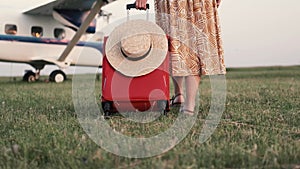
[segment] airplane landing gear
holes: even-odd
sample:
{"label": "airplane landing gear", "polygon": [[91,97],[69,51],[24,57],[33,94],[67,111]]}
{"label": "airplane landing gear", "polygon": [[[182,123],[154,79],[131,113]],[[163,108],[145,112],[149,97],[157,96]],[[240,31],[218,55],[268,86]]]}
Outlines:
{"label": "airplane landing gear", "polygon": [[66,76],[64,72],[60,70],[56,70],[52,72],[49,77],[49,80],[53,82],[60,83],[66,80]]}
{"label": "airplane landing gear", "polygon": [[[40,76],[40,70],[45,66],[43,65],[33,65],[33,66],[36,70],[36,72],[34,72],[31,70],[29,70],[25,71],[25,73],[23,77],[23,81],[30,82],[34,82],[38,80],[39,80]],[[49,76],[49,81],[59,83],[64,82],[67,78],[66,74],[61,70],[54,70]]]}
{"label": "airplane landing gear", "polygon": [[35,82],[36,81],[35,77],[35,73],[32,71],[28,71],[24,74],[23,79],[23,81],[30,82]]}
{"label": "airplane landing gear", "polygon": [[27,70],[23,77],[23,81],[30,82],[34,82],[39,79],[40,75],[40,70],[37,70],[35,74],[33,71],[29,70],[28,72]]}

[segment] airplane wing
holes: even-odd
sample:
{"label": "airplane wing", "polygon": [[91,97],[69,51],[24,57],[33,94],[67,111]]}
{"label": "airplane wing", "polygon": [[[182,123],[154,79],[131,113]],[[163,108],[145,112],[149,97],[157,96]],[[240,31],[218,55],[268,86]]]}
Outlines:
{"label": "airplane wing", "polygon": [[52,0],[51,2],[47,3],[24,12],[24,14],[37,15],[52,15],[54,10],[72,10],[89,11],[92,7],[93,5],[96,0]]}
{"label": "airplane wing", "polygon": [[[47,4],[42,4],[39,6],[24,12],[23,11],[24,14],[33,15],[37,15],[52,16],[58,21],[64,25],[74,30],[75,31],[77,31],[83,22],[86,18],[90,11],[96,1],[97,0],[51,0],[49,3],[49,0]],[[95,33],[96,29],[96,19],[92,20],[90,26],[87,28],[86,33]],[[109,2],[107,0],[103,0],[104,4]]]}

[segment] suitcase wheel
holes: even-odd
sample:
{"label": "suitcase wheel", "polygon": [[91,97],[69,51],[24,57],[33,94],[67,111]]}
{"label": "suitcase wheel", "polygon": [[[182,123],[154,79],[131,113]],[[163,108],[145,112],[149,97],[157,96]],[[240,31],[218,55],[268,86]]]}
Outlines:
{"label": "suitcase wheel", "polygon": [[168,101],[164,100],[160,100],[159,102],[158,100],[158,105],[160,110],[162,111],[162,115],[165,115],[166,117],[167,113],[168,105]]}
{"label": "suitcase wheel", "polygon": [[111,114],[112,106],[112,102],[102,102],[102,107],[104,114],[104,118],[109,118]]}

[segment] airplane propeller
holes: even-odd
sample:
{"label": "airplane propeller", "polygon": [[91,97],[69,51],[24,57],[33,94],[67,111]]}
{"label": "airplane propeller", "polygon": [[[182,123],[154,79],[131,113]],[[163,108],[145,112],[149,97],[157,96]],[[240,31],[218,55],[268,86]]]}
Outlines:
{"label": "airplane propeller", "polygon": [[[57,61],[60,62],[65,62],[67,57],[71,51],[77,43],[82,35],[84,34],[87,29],[89,25],[95,17],[99,12],[101,8],[105,2],[105,0],[97,0],[91,9],[89,14],[83,22],[76,33],[67,46],[61,55],[58,59]],[[59,66],[64,67],[63,65],[68,66],[70,63],[67,62],[63,64],[58,64]]]}

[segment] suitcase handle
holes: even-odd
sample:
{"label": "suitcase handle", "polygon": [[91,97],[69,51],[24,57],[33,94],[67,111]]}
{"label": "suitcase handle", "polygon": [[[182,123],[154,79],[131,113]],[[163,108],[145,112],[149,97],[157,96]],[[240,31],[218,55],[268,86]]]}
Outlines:
{"label": "suitcase handle", "polygon": [[[134,9],[132,8],[136,9],[136,3],[132,3],[134,4],[128,4],[126,5],[127,13],[127,21],[129,21],[129,13],[130,9]],[[150,6],[147,2],[146,7],[146,9],[142,9],[142,10],[146,10],[147,14],[146,16],[146,20],[150,21],[149,20],[149,10]]]}
{"label": "suitcase handle", "polygon": [[[126,6],[126,10],[129,10],[133,8],[136,8],[136,3],[132,3],[134,4],[127,4]],[[150,6],[147,2],[146,7],[147,10],[148,8],[149,10]]]}

